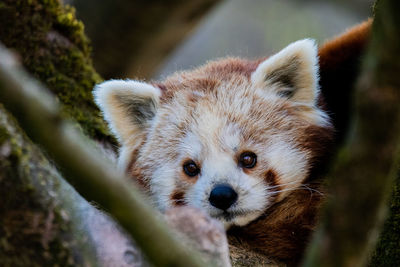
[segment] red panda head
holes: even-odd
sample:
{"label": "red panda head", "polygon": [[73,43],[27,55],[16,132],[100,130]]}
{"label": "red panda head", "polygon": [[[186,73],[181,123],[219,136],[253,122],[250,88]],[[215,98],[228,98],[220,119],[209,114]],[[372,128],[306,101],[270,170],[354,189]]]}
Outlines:
{"label": "red panda head", "polygon": [[96,86],[94,91],[95,99],[110,127],[121,143],[119,163],[122,168],[135,177],[148,189],[157,206],[162,210],[180,204],[191,205],[202,209],[221,221],[228,227],[232,225],[243,226],[259,217],[273,204],[282,200],[292,191],[302,187],[315,163],[323,151],[323,138],[330,139],[332,130],[328,116],[318,105],[319,98],[317,49],[313,40],[305,39],[291,44],[278,53],[262,61],[254,62],[230,58],[212,62],[194,70],[177,73],[160,83],[152,84],[129,80],[111,80]]}

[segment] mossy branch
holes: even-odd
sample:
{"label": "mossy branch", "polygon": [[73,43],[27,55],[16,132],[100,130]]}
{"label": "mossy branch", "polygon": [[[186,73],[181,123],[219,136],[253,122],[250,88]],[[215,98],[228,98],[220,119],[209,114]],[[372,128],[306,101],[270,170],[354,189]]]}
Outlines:
{"label": "mossy branch", "polygon": [[93,139],[109,144],[116,144],[115,140],[108,131],[107,127],[100,115],[99,111],[92,98],[91,91],[94,85],[102,80],[93,67],[90,55],[91,49],[87,38],[84,33],[84,24],[75,18],[75,9],[69,6],[64,6],[60,0],[0,0],[0,40],[7,47],[17,52],[22,63],[28,72],[46,85],[62,104],[62,112],[77,123],[86,135]]}
{"label": "mossy branch", "polygon": [[329,175],[330,188],[333,195],[326,205],[321,224],[316,233],[307,255],[304,266],[363,266],[369,259],[371,251],[375,244],[387,210],[387,202],[398,168],[400,127],[400,79],[398,73],[400,73],[400,18],[396,13],[400,8],[400,2],[393,0],[383,0],[377,5],[370,48],[364,66],[364,70],[355,97],[356,102],[355,115],[347,143],[340,151],[333,169]]}
{"label": "mossy branch", "polygon": [[14,58],[2,45],[0,51],[0,100],[5,106],[17,119],[22,127],[33,140],[41,145],[49,152],[56,162],[66,173],[66,177],[85,198],[98,203],[108,211],[127,231],[132,236],[151,262],[158,266],[203,266],[197,254],[187,249],[175,240],[160,218],[154,212],[142,194],[131,184],[127,182],[121,173],[116,172],[110,163],[98,157],[99,153],[87,146],[87,141],[81,136],[67,123],[61,117],[60,108],[52,97],[18,65]]}
{"label": "mossy branch", "polygon": [[0,211],[0,266],[52,266],[56,265],[63,266],[97,266],[99,262],[95,245],[91,238],[85,222],[89,210],[95,210],[74,191],[69,184],[64,181],[54,166],[49,162],[38,148],[26,137],[6,110],[0,103],[0,194],[1,198]]}

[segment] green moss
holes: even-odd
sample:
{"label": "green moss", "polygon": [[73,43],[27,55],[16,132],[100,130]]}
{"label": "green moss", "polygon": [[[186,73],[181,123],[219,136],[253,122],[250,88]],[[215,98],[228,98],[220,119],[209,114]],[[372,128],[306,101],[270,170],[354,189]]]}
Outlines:
{"label": "green moss", "polygon": [[[60,248],[61,243],[55,242],[51,242],[42,243],[43,237],[50,233],[44,233],[46,221],[52,211],[50,208],[49,214],[43,209],[35,196],[34,185],[21,181],[24,179],[22,175],[31,174],[29,166],[25,164],[31,152],[30,147],[26,146],[22,148],[17,137],[11,135],[3,125],[0,125],[0,136],[4,137],[7,136],[7,140],[1,139],[5,142],[0,142],[1,147],[7,146],[7,152],[1,156],[0,165],[0,169],[3,179],[0,179],[0,193],[3,200],[0,210],[0,215],[2,219],[0,225],[0,266],[39,266],[44,263],[52,265],[58,262],[63,263],[69,262],[70,253],[63,253],[67,258],[59,258],[60,252],[65,250]],[[58,218],[51,221],[52,234],[58,231]],[[39,162],[35,162],[37,169],[40,169]],[[4,116],[3,112],[0,116]]]}
{"label": "green moss", "polygon": [[108,131],[103,121],[100,117],[99,111],[93,102],[91,91],[94,85],[102,80],[93,68],[90,56],[91,50],[89,42],[84,33],[84,25],[75,18],[75,10],[70,6],[63,7],[59,0],[3,0],[0,5],[0,39],[7,47],[15,50],[20,56],[22,63],[33,75],[44,83],[57,96],[64,107],[64,114],[72,118],[79,123],[85,134],[99,140],[104,140],[115,143],[115,141]]}
{"label": "green moss", "polygon": [[96,262],[93,251],[87,247],[86,236],[76,234],[81,228],[81,219],[74,220],[80,210],[75,208],[79,199],[75,198],[76,194],[71,193],[70,186],[65,183],[39,150],[32,144],[17,126],[15,122],[0,105],[0,194],[2,201],[0,207],[0,266],[95,266]]}
{"label": "green moss", "polygon": [[8,142],[8,141],[10,137],[9,133],[6,130],[2,128],[0,128],[0,146],[1,146],[7,142]]}

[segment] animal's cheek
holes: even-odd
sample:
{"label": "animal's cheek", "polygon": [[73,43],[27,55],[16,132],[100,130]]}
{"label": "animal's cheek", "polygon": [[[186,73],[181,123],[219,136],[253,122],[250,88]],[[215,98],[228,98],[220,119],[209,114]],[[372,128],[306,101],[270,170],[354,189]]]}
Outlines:
{"label": "animal's cheek", "polygon": [[262,165],[258,166],[249,172],[244,172],[244,174],[241,178],[241,180],[253,180],[257,182],[255,183],[262,184],[269,187],[278,185],[279,181],[279,176],[278,172],[274,167],[267,163],[263,163]]}
{"label": "animal's cheek", "polygon": [[[171,206],[171,197],[178,188],[177,183],[177,171],[172,164],[165,163],[164,165],[159,165],[157,169],[154,170],[149,177],[150,186],[150,190],[152,198],[157,206],[161,211],[165,211],[167,209]],[[176,196],[173,198],[177,198]]]}
{"label": "animal's cheek", "polygon": [[210,180],[205,177],[200,177],[197,181],[196,183],[189,185],[186,186],[185,191],[185,196],[186,204],[197,207],[202,208],[208,206],[208,200],[210,192],[212,185]]}
{"label": "animal's cheek", "polygon": [[186,175],[183,170],[176,171],[176,177],[173,190],[169,193],[169,200],[172,206],[193,205],[192,202],[199,190],[194,188],[199,179],[199,175],[192,177]]}
{"label": "animal's cheek", "polygon": [[262,174],[262,179],[265,180],[266,184],[272,188],[279,187],[279,179],[277,171],[274,168],[270,167]]}
{"label": "animal's cheek", "polygon": [[270,207],[273,202],[273,200],[270,196],[265,182],[261,180],[257,179],[254,183],[252,180],[247,183],[241,183],[241,187],[238,191],[239,195],[237,203],[234,207],[234,211],[242,213],[235,219],[234,224],[241,226],[245,225],[259,217],[263,213]]}

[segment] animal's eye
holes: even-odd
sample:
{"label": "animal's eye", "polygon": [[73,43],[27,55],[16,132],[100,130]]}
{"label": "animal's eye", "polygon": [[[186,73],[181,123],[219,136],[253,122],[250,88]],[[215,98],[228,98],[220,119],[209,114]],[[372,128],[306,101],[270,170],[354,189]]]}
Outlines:
{"label": "animal's eye", "polygon": [[193,177],[199,174],[200,170],[200,168],[196,165],[194,161],[191,160],[184,163],[183,168],[184,171],[188,176]]}
{"label": "animal's eye", "polygon": [[256,165],[257,161],[257,156],[255,153],[251,152],[245,152],[241,154],[239,158],[239,166],[245,168],[252,168]]}

